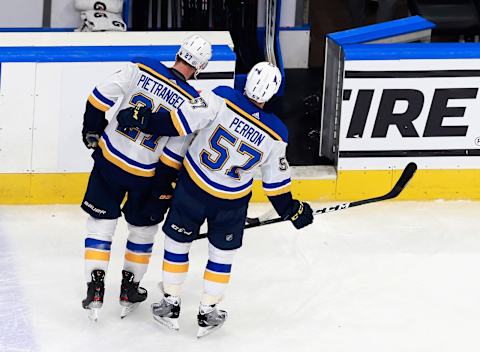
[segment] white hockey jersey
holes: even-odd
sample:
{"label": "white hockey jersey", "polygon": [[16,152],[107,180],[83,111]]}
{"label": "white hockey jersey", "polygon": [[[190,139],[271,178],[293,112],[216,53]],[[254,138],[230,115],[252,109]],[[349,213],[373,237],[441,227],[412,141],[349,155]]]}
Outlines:
{"label": "white hockey jersey", "polygon": [[[90,103],[98,109],[105,112],[118,103],[118,111],[139,104],[150,107],[154,112],[162,110],[168,111],[180,108],[187,102],[199,96],[196,90],[185,82],[176,78],[170,70],[158,61],[142,59],[137,62],[127,64],[125,68],[116,73],[103,83],[96,86],[88,99]],[[127,133],[118,129],[118,123],[115,115],[106,127],[99,143],[103,156],[109,161],[123,170],[134,175],[144,177],[154,177],[155,168],[159,161],[159,157],[168,138],[157,135],[151,135],[143,133],[136,128]],[[182,144],[185,138],[172,138]]]}
{"label": "white hockey jersey", "polygon": [[171,111],[170,116],[179,135],[186,135],[198,130],[197,135],[190,146],[186,143],[178,143],[172,140],[167,144],[161,157],[162,161],[170,165],[174,163],[179,164],[185,154],[183,165],[195,184],[209,194],[222,199],[238,199],[248,195],[251,191],[255,169],[261,167],[263,187],[267,195],[272,196],[290,192],[291,179],[289,166],[285,156],[286,152],[288,133],[286,126],[273,114],[265,112],[253,104],[241,93],[229,87],[218,87],[206,95],[184,104],[180,109]]}

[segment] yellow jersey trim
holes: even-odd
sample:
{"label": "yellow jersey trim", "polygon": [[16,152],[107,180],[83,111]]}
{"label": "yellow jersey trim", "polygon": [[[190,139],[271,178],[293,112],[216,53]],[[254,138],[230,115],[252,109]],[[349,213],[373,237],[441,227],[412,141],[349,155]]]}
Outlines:
{"label": "yellow jersey trim", "polygon": [[206,184],[203,180],[199,178],[187,159],[184,160],[184,165],[190,177],[196,185],[209,194],[218,198],[232,200],[241,198],[247,195],[251,192],[251,186],[242,191],[237,193],[229,193],[222,191],[217,190]]}
{"label": "yellow jersey trim", "polygon": [[271,136],[280,141],[284,140],[273,130],[258,119],[257,119],[239,107],[227,99],[225,99],[226,104],[233,109],[242,116],[249,120],[251,122],[255,124],[270,134]]}
{"label": "yellow jersey trim", "polygon": [[103,139],[100,139],[99,146],[101,148],[103,156],[110,162],[118,167],[123,170],[129,173],[137,176],[146,177],[153,177],[155,173],[155,170],[149,171],[147,171],[139,170],[127,164],[123,161],[114,156],[107,148]]}
{"label": "yellow jersey trim", "polygon": [[98,100],[91,94],[88,98],[88,100],[94,107],[103,112],[105,112],[109,110],[110,108],[111,107],[105,104],[104,104]]}
{"label": "yellow jersey trim", "polygon": [[169,158],[165,155],[161,155],[160,160],[163,163],[168,166],[177,170],[180,170],[182,166],[182,164],[177,162],[175,159],[175,161]]}
{"label": "yellow jersey trim", "polygon": [[287,193],[291,191],[291,184],[289,184],[281,188],[273,190],[268,190],[264,189],[266,195],[269,196],[275,196]]}
{"label": "yellow jersey trim", "polygon": [[170,112],[170,116],[172,121],[175,128],[179,134],[179,136],[186,136],[187,134],[183,127],[183,125],[180,120],[175,110],[171,110]]}

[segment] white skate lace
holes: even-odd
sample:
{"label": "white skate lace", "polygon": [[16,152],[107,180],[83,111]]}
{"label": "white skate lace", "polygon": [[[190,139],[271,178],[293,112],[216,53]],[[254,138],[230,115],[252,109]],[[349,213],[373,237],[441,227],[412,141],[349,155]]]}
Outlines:
{"label": "white skate lace", "polygon": [[201,314],[205,314],[205,315],[209,314],[214,311],[216,311],[216,306],[206,305],[201,304],[199,310]]}
{"label": "white skate lace", "polygon": [[162,298],[167,302],[167,303],[176,306],[178,306],[180,302],[180,297],[178,296],[173,296],[171,295],[167,297]]}

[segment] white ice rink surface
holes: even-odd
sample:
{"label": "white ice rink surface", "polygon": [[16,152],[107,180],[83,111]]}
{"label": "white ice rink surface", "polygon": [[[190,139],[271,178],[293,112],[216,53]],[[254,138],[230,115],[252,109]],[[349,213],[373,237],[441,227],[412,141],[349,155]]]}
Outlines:
{"label": "white ice rink surface", "polygon": [[[196,314],[206,256],[206,242],[201,240],[192,247],[189,275],[184,290],[180,333],[168,333],[156,324],[150,316],[149,304],[160,297],[156,286],[161,277],[163,235],[159,233],[148,273],[142,283],[149,291],[149,299],[126,319],[120,320],[118,299],[120,275],[126,238],[126,224],[121,220],[112,249],[112,260],[107,278],[105,303],[98,324],[90,322],[80,304],[85,292],[83,269],[84,214],[77,206],[32,206],[0,207],[0,351],[137,351],[142,352],[235,351],[337,351],[341,352],[480,351],[480,202],[392,202],[360,207],[316,217],[315,225],[298,232],[288,223],[247,231],[244,244],[233,265],[232,278],[223,306],[229,313],[229,319],[222,329],[200,340],[196,340]],[[252,205],[250,213],[259,214],[267,210],[267,205]]]}

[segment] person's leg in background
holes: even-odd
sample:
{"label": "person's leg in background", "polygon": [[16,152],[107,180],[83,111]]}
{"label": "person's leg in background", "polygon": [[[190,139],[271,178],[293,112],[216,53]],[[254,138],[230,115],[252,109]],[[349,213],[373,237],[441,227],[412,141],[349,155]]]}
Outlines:
{"label": "person's leg in background", "polygon": [[378,0],[378,7],[376,19],[377,23],[379,23],[392,20],[395,16],[395,12],[397,0]]}
{"label": "person's leg in background", "polygon": [[366,1],[368,0],[348,0],[348,5],[351,21],[353,27],[359,27],[365,24],[366,14]]}
{"label": "person's leg in background", "polygon": [[132,0],[132,29],[135,31],[148,31],[149,11],[150,11],[149,4],[150,0]]}

